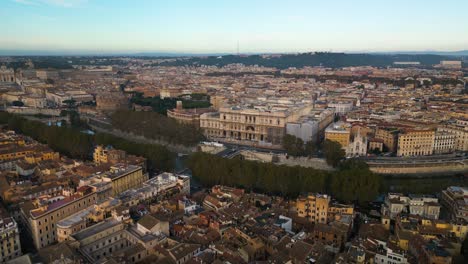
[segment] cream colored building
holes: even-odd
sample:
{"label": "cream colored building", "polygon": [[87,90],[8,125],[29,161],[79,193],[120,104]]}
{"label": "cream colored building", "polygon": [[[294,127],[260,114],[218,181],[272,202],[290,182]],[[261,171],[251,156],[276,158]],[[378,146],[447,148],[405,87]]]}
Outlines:
{"label": "cream colored building", "polygon": [[426,130],[421,129],[415,130],[407,130],[400,133],[398,137],[398,141],[397,156],[412,156],[433,155],[434,151],[435,131],[430,129]]}
{"label": "cream colored building", "polygon": [[395,128],[380,127],[376,129],[375,136],[374,138],[383,140],[383,145],[387,148],[389,152],[396,152],[398,143],[398,137],[399,129]]}
{"label": "cream colored building", "polygon": [[456,138],[455,139],[455,150],[460,151],[468,151],[468,121],[461,120],[457,120],[455,124],[445,126],[441,127],[438,128],[438,131],[442,131],[451,133],[455,134]]}
{"label": "cream colored building", "polygon": [[0,82],[15,82],[15,74],[14,70],[10,68],[6,68],[6,66],[1,66],[0,69]]}
{"label": "cream colored building", "polygon": [[302,105],[304,106],[286,107],[221,107],[219,112],[205,113],[200,116],[200,126],[203,131],[205,136],[210,139],[239,144],[251,145],[267,147],[281,147],[282,139],[285,134],[286,123],[296,121],[302,116],[310,112],[312,105]]}
{"label": "cream colored building", "polygon": [[98,111],[109,112],[115,111],[121,109],[127,109],[129,105],[127,97],[122,93],[118,92],[105,92],[96,95],[96,108]]}
{"label": "cream colored building", "polygon": [[442,131],[436,131],[435,133],[434,146],[434,154],[438,154],[451,153],[455,151],[455,148],[456,136],[454,133]]}
{"label": "cream colored building", "polygon": [[224,96],[220,96],[214,95],[210,97],[210,102],[212,106],[215,110],[219,110],[225,103],[226,105],[227,100]]}
{"label": "cream colored building", "polygon": [[169,225],[168,221],[160,221],[150,215],[146,215],[139,220],[136,224],[128,224],[129,214],[123,217],[115,215],[87,228],[81,230],[70,236],[70,240],[74,242],[73,245],[77,250],[84,253],[90,263],[101,263],[113,257],[118,257],[118,263],[136,263],[142,261],[147,255],[155,252],[155,246],[169,241],[164,233],[168,233]]}
{"label": "cream colored building", "polygon": [[95,204],[97,199],[96,193],[92,191],[90,187],[85,186],[78,188],[78,191],[74,194],[52,197],[47,199],[37,200],[33,202],[28,202],[22,205],[21,210],[21,215],[26,226],[29,230],[35,246],[38,249],[42,248],[57,242],[58,241],[57,228],[57,223],[61,220],[86,208],[93,204]]}
{"label": "cream colored building", "polygon": [[190,109],[185,109],[184,110],[182,101],[177,101],[177,103],[176,108],[167,110],[167,116],[171,118],[176,120],[178,123],[185,124],[193,125],[194,127],[199,128],[200,124],[200,117],[203,113],[212,112],[213,112],[213,109],[209,108],[202,108],[196,109],[198,108]]}

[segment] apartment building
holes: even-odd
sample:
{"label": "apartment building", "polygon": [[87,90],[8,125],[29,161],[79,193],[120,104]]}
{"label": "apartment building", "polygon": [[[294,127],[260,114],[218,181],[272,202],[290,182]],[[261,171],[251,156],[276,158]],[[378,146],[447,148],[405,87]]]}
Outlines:
{"label": "apartment building", "polygon": [[261,146],[268,147],[281,147],[282,139],[285,134],[286,123],[296,121],[302,116],[310,112],[312,105],[301,105],[303,106],[283,107],[266,107],[262,106],[256,107],[221,107],[219,112],[205,113],[200,116],[200,125],[206,137],[215,140],[240,144]]}
{"label": "apartment building", "polygon": [[301,120],[298,122],[291,122],[286,124],[286,133],[290,135],[292,135],[303,140],[303,142],[317,142],[318,136],[318,126],[319,122],[316,120],[311,120],[303,119],[305,120]]}
{"label": "apartment building", "polygon": [[430,129],[407,129],[398,135],[398,139],[397,156],[412,156],[433,155],[434,151],[435,131]]}
{"label": "apartment building", "polygon": [[468,221],[468,204],[467,200],[468,194],[468,188],[466,187],[451,186],[446,189],[442,191],[441,200],[442,204],[447,208],[450,215],[453,220],[459,220]]}
{"label": "apartment building", "polygon": [[46,91],[45,98],[46,96],[47,101],[54,105],[61,106],[65,106],[67,101],[71,100],[75,101],[76,104],[80,104],[86,102],[90,102],[94,101],[94,97],[90,94],[84,91],[78,90],[65,90],[61,91]]}
{"label": "apartment building", "polygon": [[84,229],[70,236],[71,240],[77,242],[73,244],[79,252],[84,255],[90,263],[96,263],[102,261],[113,259],[117,263],[136,263],[144,259],[149,253],[153,253],[155,246],[164,243],[168,241],[166,235],[169,229],[169,223],[166,221],[160,221],[150,215],[145,215],[135,224],[128,224],[121,218],[114,216],[107,219],[97,224]]}
{"label": "apartment building", "polygon": [[351,125],[348,123],[342,122],[340,121],[329,125],[325,130],[325,140],[329,140],[337,142],[344,148],[346,149],[348,146],[350,142],[351,132]]}
{"label": "apartment building", "polygon": [[399,130],[396,128],[384,127],[380,127],[376,129],[374,138],[382,140],[384,145],[388,150],[390,152],[396,152],[398,143],[398,136]]}
{"label": "apartment building", "polygon": [[[140,166],[124,164],[120,163],[111,166],[109,171],[103,172],[104,173],[99,172],[89,177],[80,180],[80,186],[92,186],[97,190],[98,194],[100,200],[109,196],[117,197],[121,193],[134,188],[138,188],[142,186],[144,182],[148,180],[148,174],[143,172],[143,168]],[[106,192],[106,195],[102,195],[101,192]]]}
{"label": "apartment building", "polygon": [[325,129],[333,122],[334,116],[334,109],[317,109],[311,110],[310,114],[300,117],[300,119],[294,122],[290,122],[286,124],[286,133],[301,138],[305,142],[310,142],[308,141],[316,142],[321,139],[323,139]]}
{"label": "apartment building", "polygon": [[468,151],[468,121],[462,120],[457,120],[455,124],[446,125],[438,128],[438,132],[439,131],[447,132],[455,134],[456,139],[455,140],[455,150],[460,151]]}
{"label": "apartment building", "polygon": [[53,151],[48,147],[44,145],[30,145],[20,146],[13,144],[8,145],[4,145],[2,149],[0,149],[0,161],[5,161],[19,159],[25,159],[29,163],[35,163],[39,161],[46,160],[55,160],[59,159],[59,153]]}
{"label": "apartment building", "polygon": [[0,263],[4,263],[22,255],[21,246],[18,227],[16,221],[5,212],[1,208],[0,211]]}
{"label": "apartment building", "polygon": [[390,217],[391,219],[395,219],[399,215],[403,213],[413,215],[418,215],[428,219],[438,219],[439,217],[441,207],[439,203],[438,198],[430,196],[416,195],[408,195],[408,196],[398,193],[389,193],[386,197],[381,209],[382,211],[382,215]]}
{"label": "apartment building", "polygon": [[334,108],[336,114],[340,114],[343,115],[349,112],[353,109],[354,105],[353,101],[333,101],[328,103],[328,107],[330,108]]}
{"label": "apartment building", "polygon": [[402,250],[392,243],[388,243],[380,241],[373,240],[372,242],[375,242],[374,241],[378,243],[377,251],[374,258],[375,263],[388,264],[404,264],[409,263],[407,257],[407,253],[403,250]]}
{"label": "apartment building", "polygon": [[409,245],[409,250],[412,255],[416,257],[417,263],[426,264],[430,264],[434,263],[441,264],[448,264],[452,263],[452,257],[450,253],[443,246],[438,244],[436,240],[426,240],[421,236],[418,235],[411,238]]}
{"label": "apartment building", "polygon": [[456,134],[444,131],[437,131],[435,132],[434,145],[434,154],[440,154],[451,153],[455,151]]}
{"label": "apartment building", "polygon": [[34,245],[38,249],[48,246],[58,241],[57,230],[56,224],[61,220],[86,208],[96,203],[97,199],[96,193],[88,186],[83,186],[78,188],[76,193],[40,199],[24,203],[21,207],[21,217],[32,237]]}
{"label": "apartment building", "polygon": [[325,195],[319,194],[311,194],[306,197],[301,197],[296,200],[296,209],[298,216],[306,218],[310,221],[316,223],[320,223],[327,224],[329,206],[331,198],[329,195],[323,194]]}

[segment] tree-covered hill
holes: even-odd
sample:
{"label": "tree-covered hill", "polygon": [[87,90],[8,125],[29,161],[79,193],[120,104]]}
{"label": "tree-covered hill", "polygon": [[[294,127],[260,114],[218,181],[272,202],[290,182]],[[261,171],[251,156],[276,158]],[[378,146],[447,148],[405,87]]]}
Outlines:
{"label": "tree-covered hill", "polygon": [[221,67],[230,64],[237,63],[241,63],[245,65],[256,65],[268,67],[275,67],[279,69],[283,69],[291,67],[301,68],[305,66],[321,66],[335,68],[353,66],[368,66],[385,67],[390,66],[397,61],[418,61],[423,65],[432,65],[440,63],[441,60],[452,60],[458,58],[453,56],[445,56],[426,54],[358,54],[338,53],[319,52],[315,53],[287,54],[279,56],[263,56],[259,55],[241,56],[232,55],[220,56],[195,57],[168,62],[160,64],[170,66],[197,65],[215,65]]}

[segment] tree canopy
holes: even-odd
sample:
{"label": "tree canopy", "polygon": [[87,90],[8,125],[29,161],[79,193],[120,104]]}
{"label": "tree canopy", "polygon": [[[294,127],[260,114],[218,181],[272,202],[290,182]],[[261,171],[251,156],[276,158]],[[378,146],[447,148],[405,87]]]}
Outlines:
{"label": "tree canopy", "polygon": [[302,139],[295,136],[293,135],[287,134],[283,137],[282,146],[286,151],[288,155],[295,156],[295,157],[300,156],[310,156],[314,154],[316,152],[317,148],[316,144],[312,141],[308,141],[305,145]]}
{"label": "tree canopy", "polygon": [[0,124],[6,124],[8,127],[16,132],[29,136],[42,143],[47,144],[54,150],[69,157],[85,160],[89,160],[96,144],[106,145],[111,145],[132,154],[145,157],[148,161],[148,169],[155,171],[163,170],[168,172],[174,168],[175,154],[171,152],[164,146],[155,144],[145,144],[137,143],[118,137],[103,133],[98,133],[94,135],[83,133],[78,128],[72,127],[65,127],[49,126],[43,123],[26,119],[22,117],[4,112],[0,112]]}
{"label": "tree canopy", "polygon": [[380,177],[369,170],[368,166],[365,162],[352,159],[349,159],[340,164],[340,169],[333,175],[330,186],[330,191],[337,199],[345,201],[355,201],[360,203],[373,200],[378,195],[381,182]]}
{"label": "tree canopy", "polygon": [[323,144],[323,150],[325,155],[326,163],[334,167],[337,167],[342,159],[343,159],[345,155],[345,151],[343,150],[341,145],[337,142],[329,140],[325,140]]}
{"label": "tree canopy", "polygon": [[198,108],[207,108],[211,106],[210,101],[210,97],[205,94],[199,94],[183,95],[178,98],[162,98],[158,96],[152,97],[143,97],[143,93],[135,92],[131,100],[132,103],[143,106],[151,106],[153,111],[163,115],[167,115],[167,110],[174,109],[177,101],[182,101],[183,105],[183,108],[187,109]]}
{"label": "tree canopy", "polygon": [[20,107],[24,106],[24,103],[21,101],[13,101],[12,104],[12,106],[16,106]]}
{"label": "tree canopy", "polygon": [[200,130],[192,125],[182,124],[173,119],[157,113],[151,112],[139,112],[124,110],[120,110],[113,113],[111,117],[113,127],[122,131],[132,133],[136,135],[140,135],[150,139],[159,140],[173,144],[179,144],[187,146],[193,146],[204,139],[204,138]]}
{"label": "tree canopy", "polygon": [[240,187],[261,192],[273,194],[277,194],[290,197],[294,197],[301,193],[310,192],[323,192],[332,194],[338,199],[343,201],[364,203],[368,201],[372,201],[378,194],[381,182],[380,177],[369,170],[367,164],[357,161],[347,161],[342,164],[337,172],[329,172],[306,167],[294,166],[276,165],[272,163],[261,163],[253,161],[248,161],[238,158],[228,159],[205,153],[198,152],[191,155],[189,162],[189,167],[192,171],[193,177],[205,186],[210,187],[217,184]]}

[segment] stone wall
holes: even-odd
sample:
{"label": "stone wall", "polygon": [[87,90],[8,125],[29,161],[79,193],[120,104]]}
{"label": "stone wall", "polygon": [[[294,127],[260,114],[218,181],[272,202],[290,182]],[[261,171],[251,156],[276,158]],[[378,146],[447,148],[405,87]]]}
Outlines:
{"label": "stone wall", "polygon": [[243,150],[239,153],[247,160],[252,160],[264,162],[272,162],[279,165],[296,166],[309,167],[322,170],[327,170],[329,171],[334,169],[326,163],[325,159],[304,157],[293,157],[291,156],[287,157],[286,154],[276,154],[264,152],[260,152],[249,150]]}
{"label": "stone wall", "polygon": [[382,174],[403,175],[409,174],[418,175],[438,175],[464,173],[468,173],[468,161],[463,162],[446,162],[427,164],[416,164],[412,165],[408,164],[399,164],[383,165],[381,164],[377,165],[373,164],[369,164],[370,170],[376,173]]}
{"label": "stone wall", "polygon": [[33,115],[40,114],[54,116],[60,116],[61,110],[59,109],[45,109],[41,108],[23,107],[7,107],[6,111],[10,113],[24,115]]}

